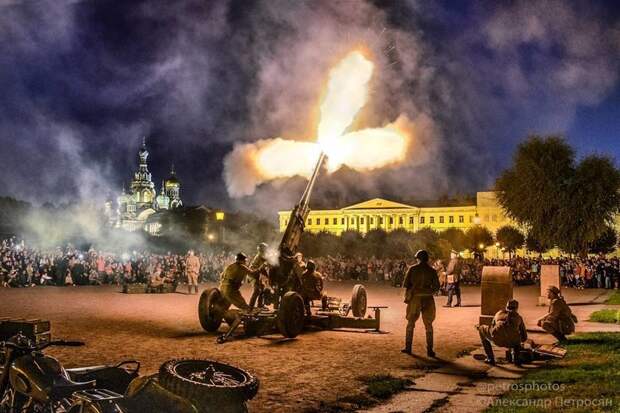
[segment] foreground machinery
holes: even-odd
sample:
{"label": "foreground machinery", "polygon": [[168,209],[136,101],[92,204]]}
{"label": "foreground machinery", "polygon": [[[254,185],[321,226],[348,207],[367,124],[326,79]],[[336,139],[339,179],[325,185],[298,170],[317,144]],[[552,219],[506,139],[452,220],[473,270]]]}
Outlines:
{"label": "foreground machinery", "polygon": [[326,156],[322,153],[300,200],[293,210],[279,246],[277,265],[270,266],[267,273],[269,286],[263,293],[263,301],[267,307],[247,313],[229,309],[230,305],[218,288],[206,289],[200,297],[198,313],[201,326],[208,332],[217,332],[224,321],[229,325],[228,332],[218,337],[218,342],[222,343],[229,339],[239,326],[243,326],[245,336],[259,336],[278,332],[289,339],[295,337],[306,327],[314,327],[324,329],[351,328],[380,331],[380,313],[383,306],[369,307],[374,310],[374,314],[365,318],[367,307],[367,294],[363,284],[354,285],[350,302],[344,302],[340,299],[323,295],[323,284],[321,279],[310,281],[312,293],[308,294],[308,287],[300,278],[296,269],[297,262],[295,258],[309,211],[309,202],[312,191]]}
{"label": "foreground machinery", "polygon": [[[37,343],[31,334],[19,333],[9,338],[0,337],[0,362],[0,413],[135,413],[142,412],[165,413],[207,413],[212,412],[247,413],[246,401],[254,397],[258,390],[259,382],[253,375],[241,369],[211,360],[199,360],[179,359],[166,361],[160,368],[158,374],[149,376],[139,376],[140,363],[133,361],[126,361],[110,366],[93,366],[66,370],[58,360],[42,351],[51,346],[83,346],[82,342],[56,340]],[[12,322],[23,324],[27,330],[32,323],[25,320]]]}

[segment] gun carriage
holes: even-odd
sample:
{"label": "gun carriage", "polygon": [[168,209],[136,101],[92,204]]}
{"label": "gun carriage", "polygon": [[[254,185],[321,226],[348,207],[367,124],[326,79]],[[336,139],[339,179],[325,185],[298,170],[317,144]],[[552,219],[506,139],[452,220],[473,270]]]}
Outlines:
{"label": "gun carriage", "polygon": [[[216,333],[224,321],[230,326],[225,333],[217,337],[218,344],[229,340],[241,325],[246,336],[258,336],[279,333],[288,338],[294,338],[306,328],[333,329],[350,328],[380,332],[380,312],[385,306],[368,306],[366,288],[360,284],[354,285],[350,302],[344,302],[342,299],[323,295],[323,279],[317,278],[308,286],[308,280],[302,281],[297,273],[295,254],[297,253],[307,217],[310,211],[309,204],[311,194],[326,156],[322,153],[298,204],[293,208],[278,249],[278,264],[269,267],[265,274],[269,282],[269,287],[264,290],[262,298],[266,306],[246,313],[235,309],[229,309],[229,304],[218,288],[207,289],[201,295],[198,308],[199,321],[205,331]],[[368,308],[373,309],[373,315],[365,316]],[[311,293],[307,293],[310,286]]]}

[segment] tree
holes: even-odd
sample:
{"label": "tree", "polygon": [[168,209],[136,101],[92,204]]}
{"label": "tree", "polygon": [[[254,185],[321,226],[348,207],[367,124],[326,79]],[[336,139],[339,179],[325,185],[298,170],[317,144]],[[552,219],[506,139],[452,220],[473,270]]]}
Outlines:
{"label": "tree", "polygon": [[486,228],[481,226],[475,226],[468,229],[465,233],[465,244],[466,248],[473,252],[482,252],[489,246],[493,244],[493,236],[491,232]]}
{"label": "tree", "polygon": [[600,237],[591,243],[589,248],[589,252],[595,254],[606,254],[611,253],[615,251],[618,240],[618,236],[616,232],[613,227],[607,227]]}
{"label": "tree", "polygon": [[421,249],[425,249],[431,257],[440,257],[442,254],[441,248],[439,246],[439,234],[435,231],[429,228],[424,228],[419,230],[412,235],[411,247],[411,251],[414,253]]}
{"label": "tree", "polygon": [[525,237],[521,231],[514,227],[509,225],[507,225],[498,229],[496,233],[496,239],[499,244],[509,252],[510,257],[514,251],[519,248],[522,247],[525,241]]}
{"label": "tree", "polygon": [[397,229],[387,233],[386,252],[386,256],[393,258],[397,258],[409,255],[413,255],[415,253],[412,249],[413,234],[407,230],[401,229]]}
{"label": "tree", "polygon": [[387,235],[386,231],[382,229],[372,229],[366,233],[365,237],[364,237],[367,249],[367,256],[373,256],[378,258],[382,258],[384,256],[386,247]]}
{"label": "tree", "polygon": [[348,230],[343,232],[340,237],[341,241],[341,248],[342,252],[345,257],[352,257],[363,256],[365,255],[364,246],[364,240],[361,234],[357,231],[352,230]]}
{"label": "tree", "polygon": [[451,244],[451,248],[457,251],[461,251],[466,249],[466,243],[465,234],[463,230],[455,228],[448,228],[439,234],[440,238],[446,240]]}
{"label": "tree", "polygon": [[551,246],[542,243],[531,235],[532,234],[528,234],[525,240],[526,249],[529,251],[538,252],[536,253],[542,254],[552,248]]}
{"label": "tree", "polygon": [[553,136],[546,137],[532,136],[518,146],[511,167],[502,173],[496,182],[498,201],[509,217],[528,229],[528,234],[543,245],[556,245],[568,252],[585,254],[589,244],[599,237],[613,218],[620,210],[620,173],[609,158],[597,156],[589,156],[577,164],[574,151],[561,137]]}

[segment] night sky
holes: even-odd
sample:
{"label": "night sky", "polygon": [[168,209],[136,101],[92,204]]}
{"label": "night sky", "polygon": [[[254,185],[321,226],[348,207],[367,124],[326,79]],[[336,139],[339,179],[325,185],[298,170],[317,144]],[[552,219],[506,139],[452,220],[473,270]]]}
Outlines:
{"label": "night sky", "polygon": [[252,198],[230,199],[222,176],[224,159],[236,143],[274,137],[312,139],[316,131],[316,109],[328,70],[345,52],[361,46],[370,52],[377,67],[369,100],[355,127],[383,126],[405,113],[419,128],[419,147],[409,154],[410,159],[401,166],[364,174],[345,169],[321,179],[316,200],[334,206],[377,196],[399,199],[430,199],[485,190],[508,163],[517,144],[529,134],[563,133],[580,156],[599,152],[619,159],[620,91],[618,80],[620,41],[619,11],[603,2],[587,1],[528,2],[328,1],[198,1],[70,1],[0,0],[0,194],[34,202],[102,201],[130,180],[142,136],[146,136],[156,189],[174,161],[186,203],[245,209],[273,215],[275,208],[290,207],[305,184],[301,178],[261,186]]}

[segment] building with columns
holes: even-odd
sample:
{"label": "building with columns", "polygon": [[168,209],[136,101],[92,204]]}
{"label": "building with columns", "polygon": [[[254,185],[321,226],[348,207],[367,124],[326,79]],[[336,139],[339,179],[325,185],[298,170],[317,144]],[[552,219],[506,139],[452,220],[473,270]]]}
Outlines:
{"label": "building with columns", "polygon": [[[477,192],[476,203],[453,206],[415,206],[377,198],[339,209],[329,210],[311,210],[306,221],[305,231],[318,232],[325,231],[339,235],[344,231],[353,230],[363,234],[373,229],[381,229],[388,231],[403,229],[413,232],[423,228],[429,228],[440,231],[450,228],[456,228],[464,230],[478,224],[485,226],[494,233],[500,227],[506,225],[516,225],[504,213],[497,201],[494,192]],[[279,211],[279,226],[281,233],[286,229],[290,215],[290,211]]]}

